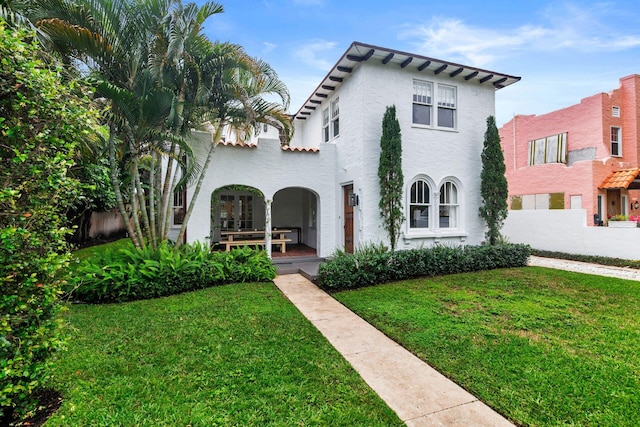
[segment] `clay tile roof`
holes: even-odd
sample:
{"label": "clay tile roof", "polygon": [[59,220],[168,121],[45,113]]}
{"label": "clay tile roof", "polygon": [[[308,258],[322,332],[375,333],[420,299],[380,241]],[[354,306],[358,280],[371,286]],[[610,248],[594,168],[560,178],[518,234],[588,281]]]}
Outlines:
{"label": "clay tile roof", "polygon": [[319,149],[317,148],[296,147],[294,147],[286,145],[282,145],[281,148],[283,151],[298,152],[306,152],[315,153],[319,152]]}
{"label": "clay tile roof", "polygon": [[257,143],[247,143],[239,141],[235,142],[229,141],[220,141],[219,143],[220,145],[236,147],[245,148],[253,148],[257,147]]}
{"label": "clay tile roof", "polygon": [[599,189],[627,189],[629,186],[640,173],[640,168],[633,168],[635,169],[630,169],[615,171],[613,172],[600,184]]}

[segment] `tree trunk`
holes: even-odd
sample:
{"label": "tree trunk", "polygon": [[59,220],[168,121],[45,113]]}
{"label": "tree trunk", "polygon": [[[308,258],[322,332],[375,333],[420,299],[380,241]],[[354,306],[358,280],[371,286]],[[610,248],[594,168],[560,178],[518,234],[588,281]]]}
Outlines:
{"label": "tree trunk", "polygon": [[116,201],[116,205],[125,225],[127,232],[135,247],[137,248],[141,247],[133,228],[125,206],[121,191],[115,147],[115,138],[113,129],[113,125],[110,125],[109,146],[108,144],[109,154],[110,177]]}
{"label": "tree trunk", "polygon": [[214,153],[224,125],[224,123],[220,122],[217,127],[215,133],[212,137],[211,145],[209,148],[206,159],[201,172],[200,172],[197,183],[195,187],[187,210],[184,216],[182,225],[175,246],[175,251],[180,246],[184,236],[188,222],[195,205],[195,202],[201,189],[203,181]]}

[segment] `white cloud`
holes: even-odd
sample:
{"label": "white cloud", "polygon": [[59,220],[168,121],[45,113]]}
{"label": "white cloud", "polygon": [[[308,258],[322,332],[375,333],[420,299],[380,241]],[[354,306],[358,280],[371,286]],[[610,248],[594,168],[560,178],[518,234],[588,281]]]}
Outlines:
{"label": "white cloud", "polygon": [[330,70],[334,63],[335,59],[335,55],[333,51],[337,44],[338,43],[322,40],[313,40],[297,46],[292,54],[296,59],[300,60],[305,64],[316,69],[326,71]]}
{"label": "white cloud", "polygon": [[542,22],[518,27],[497,29],[471,25],[457,19],[438,17],[423,25],[404,25],[399,34],[400,39],[415,39],[415,43],[420,52],[429,56],[443,57],[461,61],[477,66],[486,66],[500,57],[509,56],[515,51],[530,51],[547,52],[568,49],[585,52],[599,52],[613,50],[622,50],[640,47],[640,34],[620,34],[618,28],[608,24],[616,21],[609,16],[613,13],[610,5],[599,4],[586,9],[570,3],[547,8],[541,12]]}
{"label": "white cloud", "polygon": [[265,54],[265,55],[271,52],[277,48],[277,45],[273,43],[267,42],[263,42],[263,46],[264,46],[263,50],[263,54]]}

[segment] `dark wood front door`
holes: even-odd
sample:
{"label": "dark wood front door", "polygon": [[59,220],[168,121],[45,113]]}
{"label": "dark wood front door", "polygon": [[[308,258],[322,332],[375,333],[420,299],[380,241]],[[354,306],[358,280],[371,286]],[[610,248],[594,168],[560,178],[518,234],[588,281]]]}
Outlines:
{"label": "dark wood front door", "polygon": [[353,185],[351,184],[343,187],[344,201],[344,241],[345,251],[348,253],[353,253],[354,247],[353,217],[354,209],[349,203],[349,195],[353,193]]}

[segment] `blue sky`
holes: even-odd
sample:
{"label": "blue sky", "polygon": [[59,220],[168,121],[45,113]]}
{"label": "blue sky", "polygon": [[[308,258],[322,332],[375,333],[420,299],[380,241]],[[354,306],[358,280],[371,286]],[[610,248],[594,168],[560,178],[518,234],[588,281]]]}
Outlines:
{"label": "blue sky", "polygon": [[290,113],[297,110],[352,42],[356,41],[455,62],[522,77],[521,81],[496,92],[496,118],[499,126],[516,114],[541,114],[577,103],[583,98],[601,92],[608,92],[618,87],[620,77],[640,72],[640,5],[637,0],[607,1],[542,2],[533,0],[491,1],[459,0],[455,1],[299,0],[219,0],[226,12],[209,18],[206,24],[206,32],[210,39],[241,44],[250,55],[264,59],[276,70],[289,89],[291,96]]}

